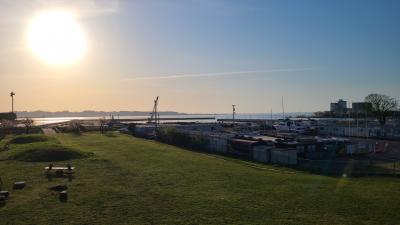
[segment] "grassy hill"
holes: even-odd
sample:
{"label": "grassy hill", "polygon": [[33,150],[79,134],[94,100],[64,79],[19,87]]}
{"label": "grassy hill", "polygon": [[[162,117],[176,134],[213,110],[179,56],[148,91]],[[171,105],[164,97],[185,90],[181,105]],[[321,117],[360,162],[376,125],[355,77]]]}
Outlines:
{"label": "grassy hill", "polygon": [[[213,155],[194,152],[155,142],[118,134],[114,135],[103,135],[91,133],[78,136],[66,134],[56,135],[57,140],[47,140],[35,143],[21,144],[10,144],[8,150],[0,152],[0,174],[6,189],[10,190],[13,182],[23,180],[29,185],[23,190],[13,191],[6,205],[0,206],[0,224],[330,224],[398,224],[400,220],[400,180],[396,178],[373,177],[357,178],[343,178],[314,175],[280,167],[247,162]],[[26,162],[7,157],[15,151],[21,151],[22,145],[42,144],[53,141],[66,149],[80,152],[87,155],[73,160],[56,162],[57,166],[70,162],[78,168],[74,179],[59,178],[47,179],[42,168],[50,162]],[[68,185],[69,199],[64,203],[59,201],[56,193],[48,189],[59,184]],[[0,147],[7,139],[0,141]]]}

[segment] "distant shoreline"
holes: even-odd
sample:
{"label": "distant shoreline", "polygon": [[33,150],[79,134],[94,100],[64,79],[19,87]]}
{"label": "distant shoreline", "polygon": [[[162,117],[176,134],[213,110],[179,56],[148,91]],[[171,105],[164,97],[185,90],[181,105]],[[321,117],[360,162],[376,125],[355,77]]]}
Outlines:
{"label": "distant shoreline", "polygon": [[[109,117],[113,116],[115,117],[122,116],[120,117],[129,116],[149,116],[151,112],[147,111],[93,111],[89,110],[78,112],[62,111],[58,111],[54,112],[37,110],[38,111],[17,111],[16,113],[18,118],[48,118],[71,117]],[[159,114],[161,116],[191,116],[195,115],[200,116],[227,116],[232,114],[230,113],[184,113],[172,111],[160,111]],[[285,113],[287,117],[288,116],[296,116],[300,115],[309,116],[313,116],[313,112],[291,112]],[[258,117],[262,115],[265,116],[269,115],[269,113],[236,113],[239,115],[251,117],[253,116]],[[275,117],[282,114],[277,112],[278,113],[273,113]]]}
{"label": "distant shoreline", "polygon": [[[52,112],[48,111],[43,111],[37,110],[39,111],[17,111],[16,113],[18,118],[30,117],[31,118],[38,118],[61,117],[98,117],[119,116],[147,116],[152,112],[142,111],[83,111],[79,112],[61,111]],[[158,113],[161,115],[189,115],[189,114],[170,111],[162,111]]]}

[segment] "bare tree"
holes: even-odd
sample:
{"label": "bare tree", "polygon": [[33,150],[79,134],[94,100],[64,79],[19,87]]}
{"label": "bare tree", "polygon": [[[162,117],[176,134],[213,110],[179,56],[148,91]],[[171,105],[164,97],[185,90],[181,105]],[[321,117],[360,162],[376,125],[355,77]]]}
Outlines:
{"label": "bare tree", "polygon": [[34,122],[32,119],[28,118],[26,118],[26,119],[22,121],[22,124],[25,126],[26,130],[26,134],[28,134],[31,127],[33,126]]}
{"label": "bare tree", "polygon": [[78,120],[73,120],[71,121],[70,122],[70,126],[72,130],[73,133],[77,134],[81,134],[81,122]]}
{"label": "bare tree", "polygon": [[103,117],[99,119],[100,133],[103,134],[105,130],[105,128],[107,121],[105,117]]}
{"label": "bare tree", "polygon": [[390,116],[393,111],[396,110],[398,104],[396,100],[386,95],[373,93],[374,94],[369,94],[365,99],[366,102],[370,103],[370,105],[368,109],[378,120],[381,125],[385,125],[386,123],[387,117]]}

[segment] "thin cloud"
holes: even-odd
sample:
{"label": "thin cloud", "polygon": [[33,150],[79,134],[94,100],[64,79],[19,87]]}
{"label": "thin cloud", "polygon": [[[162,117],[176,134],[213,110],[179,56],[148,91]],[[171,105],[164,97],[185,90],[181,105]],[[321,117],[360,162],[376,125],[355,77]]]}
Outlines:
{"label": "thin cloud", "polygon": [[209,73],[187,74],[179,74],[160,76],[142,76],[123,79],[128,81],[135,80],[145,80],[164,79],[174,79],[187,78],[208,77],[228,76],[231,75],[252,75],[266,73],[272,73],[291,72],[295,72],[308,71],[313,70],[310,68],[288,68],[284,69],[278,69],[264,70],[242,71],[221,72]]}
{"label": "thin cloud", "polygon": [[78,0],[80,1],[62,0],[57,1],[51,0],[22,0],[18,1],[12,0],[0,0],[0,14],[1,16],[0,25],[5,24],[25,23],[36,13],[41,11],[59,9],[73,12],[78,18],[95,17],[115,13],[119,10],[120,6],[120,0]]}

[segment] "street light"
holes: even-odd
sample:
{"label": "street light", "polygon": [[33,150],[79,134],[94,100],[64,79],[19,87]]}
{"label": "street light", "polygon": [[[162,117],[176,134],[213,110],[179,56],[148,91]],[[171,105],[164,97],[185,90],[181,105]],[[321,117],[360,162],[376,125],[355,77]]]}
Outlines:
{"label": "street light", "polygon": [[12,91],[10,94],[10,95],[12,99],[12,113],[14,113],[14,103],[13,99],[15,95],[16,94]]}

